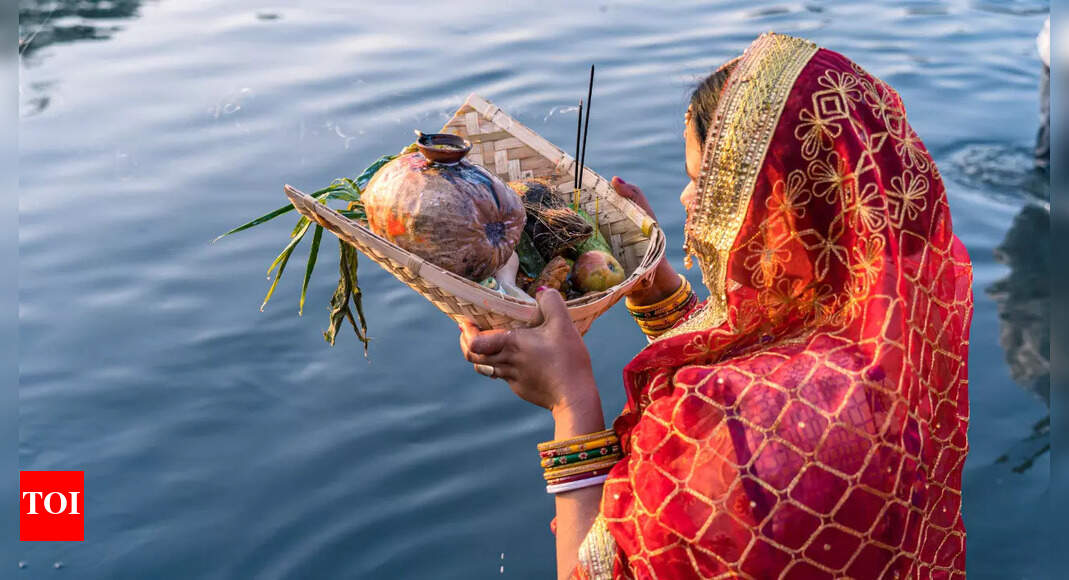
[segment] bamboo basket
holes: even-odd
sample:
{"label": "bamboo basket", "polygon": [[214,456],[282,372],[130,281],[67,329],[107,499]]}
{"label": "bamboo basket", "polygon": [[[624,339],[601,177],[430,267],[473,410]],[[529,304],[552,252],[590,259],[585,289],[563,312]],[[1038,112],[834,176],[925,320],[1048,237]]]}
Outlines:
{"label": "bamboo basket", "polygon": [[[400,280],[424,296],[456,322],[469,321],[481,329],[527,327],[540,321],[539,307],[501,294],[443,269],[377,236],[360,223],[347,218],[287,184],[284,191],[298,212],[319,224],[375,261]],[[576,163],[572,157],[486,100],[473,93],[442,130],[469,139],[473,146],[466,159],[483,167],[505,181],[536,177],[549,179],[567,200],[574,199],[573,179]],[[585,333],[595,319],[628,293],[634,285],[652,278],[656,266],[665,253],[665,239],[658,225],[634,203],[618,195],[607,180],[588,168],[584,168],[583,190],[580,194],[580,204],[590,215],[595,216],[600,230],[628,275],[623,282],[602,292],[589,294],[567,301],[570,316],[580,333]]]}

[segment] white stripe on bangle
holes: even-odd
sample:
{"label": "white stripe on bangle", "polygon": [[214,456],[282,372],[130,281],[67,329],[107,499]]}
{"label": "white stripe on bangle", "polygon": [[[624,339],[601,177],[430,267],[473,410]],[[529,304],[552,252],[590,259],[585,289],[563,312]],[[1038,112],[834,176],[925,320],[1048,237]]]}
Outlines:
{"label": "white stripe on bangle", "polygon": [[546,492],[549,494],[556,494],[592,486],[602,484],[607,478],[607,474],[584,479],[546,486]]}

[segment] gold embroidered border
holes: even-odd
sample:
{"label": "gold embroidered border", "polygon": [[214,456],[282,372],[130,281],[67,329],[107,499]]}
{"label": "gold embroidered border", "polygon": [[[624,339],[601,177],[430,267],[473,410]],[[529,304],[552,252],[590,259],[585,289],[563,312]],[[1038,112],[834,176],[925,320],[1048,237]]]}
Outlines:
{"label": "gold embroidered border", "polygon": [[752,43],[729,78],[719,101],[713,123],[705,140],[702,167],[698,185],[699,198],[693,215],[688,217],[684,247],[687,256],[698,255],[704,282],[710,292],[710,298],[702,308],[681,325],[661,335],[658,340],[688,332],[716,327],[726,319],[727,265],[729,254],[746,215],[756,180],[787,99],[799,74],[819,48],[805,39],[767,32]]}
{"label": "gold embroidered border", "polygon": [[609,531],[603,516],[599,513],[579,549],[578,560],[580,565],[586,574],[585,578],[592,580],[612,580],[614,562],[617,550],[617,546],[615,540]]}

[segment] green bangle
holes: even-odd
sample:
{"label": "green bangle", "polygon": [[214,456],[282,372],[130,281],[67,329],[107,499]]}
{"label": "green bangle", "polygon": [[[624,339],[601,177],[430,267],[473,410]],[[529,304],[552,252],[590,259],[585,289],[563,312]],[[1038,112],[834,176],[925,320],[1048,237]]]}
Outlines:
{"label": "green bangle", "polygon": [[584,461],[594,460],[609,456],[614,453],[618,453],[620,449],[618,444],[582,451],[561,456],[544,458],[541,463],[543,468],[549,468],[567,465],[574,465]]}

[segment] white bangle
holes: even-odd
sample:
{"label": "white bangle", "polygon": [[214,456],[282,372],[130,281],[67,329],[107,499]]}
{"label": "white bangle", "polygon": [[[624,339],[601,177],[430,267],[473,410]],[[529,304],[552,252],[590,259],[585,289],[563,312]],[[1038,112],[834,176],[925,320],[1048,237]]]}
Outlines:
{"label": "white bangle", "polygon": [[602,484],[607,478],[607,474],[593,477],[559,484],[549,485],[546,486],[546,492],[549,494],[556,494],[592,486]]}

